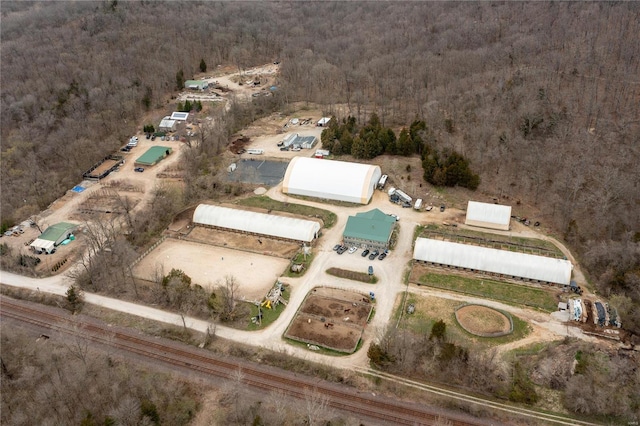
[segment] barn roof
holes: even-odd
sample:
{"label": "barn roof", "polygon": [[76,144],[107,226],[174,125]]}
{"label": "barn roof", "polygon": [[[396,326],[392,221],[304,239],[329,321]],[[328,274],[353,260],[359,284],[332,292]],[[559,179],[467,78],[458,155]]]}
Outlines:
{"label": "barn roof", "polygon": [[354,216],[350,216],[347,221],[343,235],[344,237],[348,237],[385,243],[389,241],[395,223],[395,219],[376,209],[367,212],[359,213]]}
{"label": "barn roof", "polygon": [[276,215],[229,208],[219,206],[200,204],[196,209],[193,216],[193,222],[200,224],[264,235],[299,241],[310,242],[315,238],[320,229],[319,222]]}
{"label": "barn roof", "polygon": [[471,201],[469,201],[468,204],[465,224],[469,225],[495,229],[508,230],[509,228],[511,212],[511,206],[493,204]]}
{"label": "barn roof", "polygon": [[65,222],[61,222],[50,226],[37,238],[43,240],[55,242],[57,241],[64,235],[69,231],[75,229],[78,225],[70,223]]}
{"label": "barn roof", "polygon": [[417,238],[415,245],[413,258],[417,260],[500,274],[510,276],[560,284],[568,285],[570,281],[572,266],[568,260],[547,257],[458,243],[424,238]]}
{"label": "barn roof", "polygon": [[367,204],[371,199],[375,186],[381,175],[380,167],[375,165],[302,157],[295,157],[288,165],[283,182],[283,193],[292,194],[363,204]]}

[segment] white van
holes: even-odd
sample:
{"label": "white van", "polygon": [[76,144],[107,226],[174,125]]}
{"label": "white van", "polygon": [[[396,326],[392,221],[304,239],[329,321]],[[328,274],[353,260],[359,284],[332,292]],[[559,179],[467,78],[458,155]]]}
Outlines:
{"label": "white van", "polygon": [[416,210],[420,210],[422,206],[423,201],[422,199],[418,199],[415,201],[414,208]]}

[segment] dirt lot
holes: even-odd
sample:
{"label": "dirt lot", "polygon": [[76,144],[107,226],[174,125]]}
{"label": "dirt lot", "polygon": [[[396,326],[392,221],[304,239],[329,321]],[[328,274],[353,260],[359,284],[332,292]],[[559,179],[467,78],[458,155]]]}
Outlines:
{"label": "dirt lot", "polygon": [[286,333],[285,337],[352,354],[356,348],[373,307],[369,302],[367,297],[361,294],[334,289],[322,288],[316,288],[308,295]]}
{"label": "dirt lot", "polygon": [[487,307],[476,305],[469,305],[461,308],[456,312],[456,318],[463,328],[473,334],[484,335],[499,333],[508,333],[511,327],[509,319],[503,313]]}
{"label": "dirt lot", "polygon": [[119,163],[119,160],[107,159],[94,170],[91,173],[92,176],[99,176],[103,173],[110,169],[114,166]]}
{"label": "dirt lot", "polygon": [[289,261],[285,259],[205,244],[195,242],[167,239],[134,267],[134,275],[142,279],[152,280],[159,269],[165,276],[172,268],[181,269],[192,278],[193,282],[209,289],[224,280],[225,276],[230,275],[234,276],[240,284],[239,292],[241,296],[248,300],[259,300],[266,294],[276,280],[289,265]]}
{"label": "dirt lot", "polygon": [[231,248],[271,256],[287,259],[291,259],[300,247],[297,243],[281,241],[261,236],[247,235],[229,231],[216,230],[197,226],[189,233],[188,238],[190,240],[216,246]]}

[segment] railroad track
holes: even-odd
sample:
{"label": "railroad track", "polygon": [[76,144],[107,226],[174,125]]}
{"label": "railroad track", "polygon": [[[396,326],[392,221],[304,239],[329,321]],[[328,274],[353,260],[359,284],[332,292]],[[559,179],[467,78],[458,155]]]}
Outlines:
{"label": "railroad track", "polygon": [[328,407],[387,424],[400,425],[429,425],[440,419],[445,419],[454,426],[472,425],[491,425],[497,423],[462,415],[457,415],[430,407],[424,407],[386,398],[360,393],[353,389],[308,377],[299,377],[278,369],[231,358],[224,359],[203,350],[165,339],[146,336],[129,329],[112,327],[93,319],[78,317],[70,317],[66,311],[15,300],[5,297],[0,297],[0,317],[24,322],[37,327],[65,334],[79,335],[86,340],[160,362],[171,367],[177,367],[215,378],[233,380],[240,376],[243,383],[252,388],[268,391],[278,390],[292,397],[304,400],[313,392],[327,399]]}

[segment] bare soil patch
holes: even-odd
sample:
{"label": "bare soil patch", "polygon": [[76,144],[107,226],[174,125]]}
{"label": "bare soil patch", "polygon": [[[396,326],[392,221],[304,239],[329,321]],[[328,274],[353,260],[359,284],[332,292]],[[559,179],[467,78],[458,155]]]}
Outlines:
{"label": "bare soil patch", "polygon": [[334,289],[320,288],[315,288],[307,297],[301,306],[285,334],[287,338],[347,353],[353,353],[356,348],[373,307],[368,298],[363,294]]}
{"label": "bare soil patch", "polygon": [[196,226],[191,231],[188,236],[188,240],[201,243],[240,250],[287,259],[291,259],[301,246],[296,243],[283,241],[261,236],[241,234],[236,232],[213,229]]}
{"label": "bare soil patch", "polygon": [[154,281],[156,274],[167,275],[173,268],[183,270],[194,282],[206,288],[211,289],[219,283],[223,282],[226,276],[234,276],[239,283],[239,294],[247,300],[261,300],[272,286],[275,281],[288,266],[289,260],[266,255],[237,250],[189,241],[178,240],[170,238],[162,243],[134,267],[134,275],[139,278]]}
{"label": "bare soil patch", "polygon": [[486,336],[495,336],[508,334],[511,330],[511,323],[508,317],[504,314],[494,309],[485,306],[475,305],[468,305],[462,307],[456,311],[456,318],[462,327],[467,331],[475,335]]}

